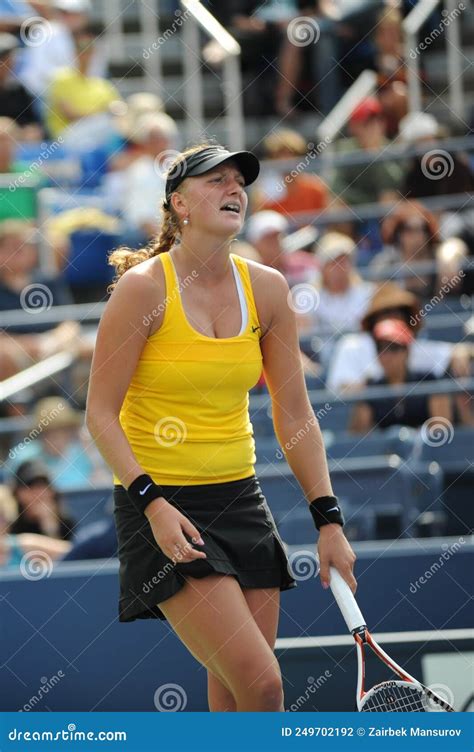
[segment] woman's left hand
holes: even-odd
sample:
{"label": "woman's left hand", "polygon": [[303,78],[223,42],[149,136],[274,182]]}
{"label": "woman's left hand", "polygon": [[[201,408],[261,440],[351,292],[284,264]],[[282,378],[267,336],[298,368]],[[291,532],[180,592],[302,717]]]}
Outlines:
{"label": "woman's left hand", "polygon": [[322,585],[326,590],[329,586],[330,575],[329,572],[329,567],[334,566],[355,594],[357,583],[353,573],[353,568],[356,557],[351,547],[344,534],[341,526],[337,524],[328,524],[322,526],[319,532],[318,550],[320,563],[320,577]]}

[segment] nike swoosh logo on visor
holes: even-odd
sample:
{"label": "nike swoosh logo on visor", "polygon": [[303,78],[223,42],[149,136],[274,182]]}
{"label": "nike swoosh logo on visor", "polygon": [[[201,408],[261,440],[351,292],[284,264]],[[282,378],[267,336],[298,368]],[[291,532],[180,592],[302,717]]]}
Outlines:
{"label": "nike swoosh logo on visor", "polygon": [[139,494],[142,495],[152,486],[152,483],[151,483],[147,485],[143,490],[139,491]]}

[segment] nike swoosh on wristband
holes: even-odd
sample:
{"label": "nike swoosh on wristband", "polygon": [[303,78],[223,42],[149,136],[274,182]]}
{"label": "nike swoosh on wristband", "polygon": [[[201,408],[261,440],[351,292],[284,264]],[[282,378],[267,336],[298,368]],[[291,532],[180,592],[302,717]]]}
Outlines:
{"label": "nike swoosh on wristband", "polygon": [[142,495],[152,486],[152,483],[151,483],[147,485],[143,490],[139,491],[139,494]]}
{"label": "nike swoosh on wristband", "polygon": [[341,511],[338,509],[340,508],[336,506],[328,510],[326,510],[326,514],[327,513],[334,511]]}

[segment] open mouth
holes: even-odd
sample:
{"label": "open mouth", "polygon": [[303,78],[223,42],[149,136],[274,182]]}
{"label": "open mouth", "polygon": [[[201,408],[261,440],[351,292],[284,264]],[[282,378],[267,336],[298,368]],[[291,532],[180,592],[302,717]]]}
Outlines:
{"label": "open mouth", "polygon": [[231,212],[236,214],[240,214],[240,206],[238,203],[234,202],[229,202],[227,203],[221,207],[221,211],[226,211]]}

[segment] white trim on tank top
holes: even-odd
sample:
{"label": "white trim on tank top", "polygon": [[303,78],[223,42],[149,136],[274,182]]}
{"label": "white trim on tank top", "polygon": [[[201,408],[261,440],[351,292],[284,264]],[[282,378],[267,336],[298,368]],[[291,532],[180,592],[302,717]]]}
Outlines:
{"label": "white trim on tank top", "polygon": [[241,278],[240,273],[234,261],[231,256],[231,262],[235,280],[238,294],[241,312],[242,323],[240,331],[237,336],[241,336],[246,329],[248,321],[248,309],[247,302]]}

